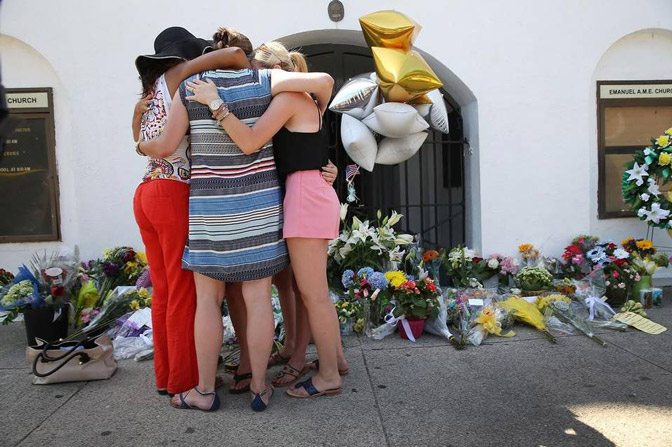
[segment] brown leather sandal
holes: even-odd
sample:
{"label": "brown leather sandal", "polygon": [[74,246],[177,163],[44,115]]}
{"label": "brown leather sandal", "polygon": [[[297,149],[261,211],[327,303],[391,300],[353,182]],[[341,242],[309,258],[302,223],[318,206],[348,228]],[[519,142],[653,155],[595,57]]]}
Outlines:
{"label": "brown leather sandal", "polygon": [[[319,359],[316,359],[306,364],[306,367],[311,370],[319,371]],[[349,367],[342,370],[340,368],[338,371],[340,376],[345,376],[349,374]]]}
{"label": "brown leather sandal", "polygon": [[[293,367],[289,364],[285,364],[283,368],[274,378],[271,382],[274,387],[282,387],[289,386],[293,384],[309,371],[309,367],[304,367],[303,370],[299,370]],[[280,382],[280,380],[288,376],[294,378],[288,382]]]}

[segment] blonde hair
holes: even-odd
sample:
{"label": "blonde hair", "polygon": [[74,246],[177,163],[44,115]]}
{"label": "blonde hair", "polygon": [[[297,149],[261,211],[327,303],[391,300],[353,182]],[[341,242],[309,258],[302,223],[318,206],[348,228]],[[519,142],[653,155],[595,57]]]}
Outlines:
{"label": "blonde hair", "polygon": [[253,50],[252,44],[248,37],[232,28],[228,27],[220,27],[213,35],[214,44],[216,49],[219,49],[233,47],[240,47],[248,56],[252,54]]}
{"label": "blonde hair", "polygon": [[271,68],[277,64],[280,68],[286,71],[297,72],[308,72],[308,68],[305,56],[301,53],[297,51],[288,51],[284,45],[276,41],[272,41],[263,44],[255,50],[252,56],[252,60],[257,62],[266,68]]}

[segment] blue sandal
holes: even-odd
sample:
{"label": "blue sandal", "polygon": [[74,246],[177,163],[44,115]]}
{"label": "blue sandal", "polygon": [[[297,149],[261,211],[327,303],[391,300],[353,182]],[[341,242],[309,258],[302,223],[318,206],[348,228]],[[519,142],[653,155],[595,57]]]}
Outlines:
{"label": "blue sandal", "polygon": [[[270,399],[274,393],[274,388],[271,386],[267,386],[264,391],[260,393],[256,393],[250,390],[250,394],[252,398],[251,407],[253,411],[259,412],[263,411],[267,408],[270,403]],[[270,394],[268,403],[264,402],[262,397],[267,394],[270,389]]]}
{"label": "blue sandal", "polygon": [[[293,387],[287,390],[287,394],[292,397],[299,398],[310,398],[324,396],[332,396],[340,394],[342,391],[342,387],[322,391],[318,391],[315,387],[312,382],[312,377],[302,382],[298,383]],[[300,390],[302,387],[309,395],[298,394],[292,391],[296,390]]]}
{"label": "blue sandal", "polygon": [[212,392],[204,393],[200,391],[196,386],[192,389],[202,396],[206,396],[210,395],[214,396],[213,401],[211,405],[208,409],[203,409],[199,407],[190,405],[186,402],[186,398],[191,391],[191,390],[184,393],[179,393],[178,396],[180,401],[179,405],[175,405],[171,399],[171,404],[174,408],[183,409],[197,409],[203,411],[210,412],[218,410],[220,406],[220,401],[219,397],[216,392]]}

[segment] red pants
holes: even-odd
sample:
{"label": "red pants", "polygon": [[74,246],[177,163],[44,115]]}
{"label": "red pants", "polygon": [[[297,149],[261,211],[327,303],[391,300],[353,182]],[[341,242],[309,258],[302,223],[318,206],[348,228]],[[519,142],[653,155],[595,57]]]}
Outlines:
{"label": "red pants", "polygon": [[157,389],[166,389],[170,393],[179,393],[192,388],[198,384],[198,371],[194,339],[194,322],[196,299],[193,272],[182,269],[181,259],[188,234],[188,209],[189,185],[176,181],[159,179],[142,183],[137,189],[134,198],[134,213],[144,243],[149,264],[153,289],[152,306],[152,314],[155,376]]}

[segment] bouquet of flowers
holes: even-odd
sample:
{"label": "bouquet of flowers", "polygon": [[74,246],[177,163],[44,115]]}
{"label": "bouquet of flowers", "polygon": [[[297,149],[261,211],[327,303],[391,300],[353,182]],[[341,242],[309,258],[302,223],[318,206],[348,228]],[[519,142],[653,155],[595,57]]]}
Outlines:
{"label": "bouquet of flowers", "polygon": [[526,266],[521,269],[515,277],[515,282],[517,286],[525,292],[529,292],[546,290],[551,286],[553,278],[551,274],[543,267],[536,267]]}
{"label": "bouquet of flowers", "polygon": [[519,252],[523,261],[523,266],[535,266],[539,260],[540,256],[540,252],[533,244],[525,243],[518,247]]}
{"label": "bouquet of flowers", "polygon": [[392,285],[393,289],[392,294],[396,304],[394,311],[394,316],[399,317],[404,316],[410,319],[419,319],[424,320],[438,316],[439,308],[438,297],[440,293],[433,280],[425,273],[416,280],[408,279],[404,282],[396,286]]}
{"label": "bouquet of flowers", "polygon": [[394,230],[393,226],[398,223],[403,216],[393,211],[391,215],[381,220],[382,215],[378,210],[378,219],[372,223],[368,220],[362,221],[353,215],[351,225],[345,224],[338,239],[330,241],[328,248],[328,268],[331,277],[338,277],[343,270],[370,267],[381,271],[394,270],[402,261],[405,252],[404,248],[414,240],[413,236],[406,234],[399,234]]}
{"label": "bouquet of flowers", "polygon": [[151,306],[151,292],[147,289],[130,286],[119,286],[112,291],[102,307],[85,309],[82,313],[82,319],[86,319],[85,326],[67,337],[68,340],[73,340],[85,334],[100,333],[115,325],[117,320],[129,312]]}
{"label": "bouquet of flowers", "polygon": [[553,343],[556,343],[556,339],[548,330],[544,322],[544,318],[543,316],[535,304],[530,303],[523,299],[517,296],[511,296],[505,300],[496,303],[497,307],[505,310],[511,313],[516,321],[525,323],[537,329]]}
{"label": "bouquet of flowers", "polygon": [[428,272],[437,285],[440,280],[440,269],[442,261],[442,255],[439,251],[432,249],[423,252],[421,257],[422,259],[422,263],[421,268],[425,268]]}
{"label": "bouquet of flowers", "polygon": [[30,269],[24,265],[19,268],[19,274],[13,278],[12,283],[6,285],[0,289],[0,311],[8,312],[3,321],[4,325],[14,320],[19,314],[30,308],[34,309],[47,307],[51,307],[60,313],[71,300],[77,285],[78,263],[76,255],[65,251],[58,251],[48,254],[46,252],[33,254]]}
{"label": "bouquet of flowers", "polygon": [[341,279],[341,283],[346,292],[347,301],[353,302],[357,303],[358,313],[358,320],[361,319],[361,323],[358,321],[357,327],[363,329],[367,334],[370,332],[371,324],[379,324],[383,311],[389,306],[388,281],[385,274],[375,271],[370,267],[364,267],[355,272],[352,270],[347,270],[343,272]]}
{"label": "bouquet of flowers", "polygon": [[[449,251],[447,255],[444,255],[443,264],[447,274],[451,280],[454,287],[482,287],[482,281],[492,276],[497,273],[497,268],[488,265],[489,260],[484,259],[478,256],[476,250],[460,245]],[[494,262],[490,265],[494,266]]]}
{"label": "bouquet of flowers", "polygon": [[487,267],[495,271],[498,276],[500,287],[501,289],[510,285],[512,280],[518,272],[520,268],[520,262],[515,258],[506,256],[499,254],[493,254],[488,257]]}
{"label": "bouquet of flowers", "polygon": [[565,302],[565,303],[569,304],[573,301],[568,297],[561,294],[549,294],[547,295],[539,296],[535,302],[540,312],[544,312],[548,306],[553,304],[554,302],[559,301]]}
{"label": "bouquet of flowers", "polygon": [[511,330],[502,332],[513,324],[513,319],[509,313],[502,309],[491,305],[489,305],[482,308],[473,321],[473,324],[467,336],[468,341],[475,346],[479,346],[486,337],[490,334],[503,337],[510,337],[515,336],[515,332]]}
{"label": "bouquet of flowers", "polygon": [[129,286],[135,284],[147,266],[147,260],[145,254],[141,252],[136,252],[132,247],[115,247],[115,248],[104,250],[102,258],[82,264],[83,272],[85,276],[94,280],[99,293],[99,297],[96,307],[100,307],[117,286]]}
{"label": "bouquet of flowers", "polygon": [[547,307],[547,311],[558,318],[561,321],[574,327],[602,346],[606,346],[606,343],[599,337],[595,334],[593,329],[590,324],[583,319],[577,316],[569,302],[559,299],[554,301]]}
{"label": "bouquet of flowers", "polygon": [[344,300],[340,300],[333,304],[337,312],[338,317],[341,324],[346,324],[350,319],[354,318],[359,314],[360,310],[360,305],[356,302]]}
{"label": "bouquet of flowers", "polygon": [[630,254],[630,263],[634,271],[641,276],[652,276],[658,269],[668,267],[670,263],[669,258],[663,254],[657,254],[657,251],[654,247],[652,241],[644,239],[639,239],[629,238],[621,242],[622,248]]}

